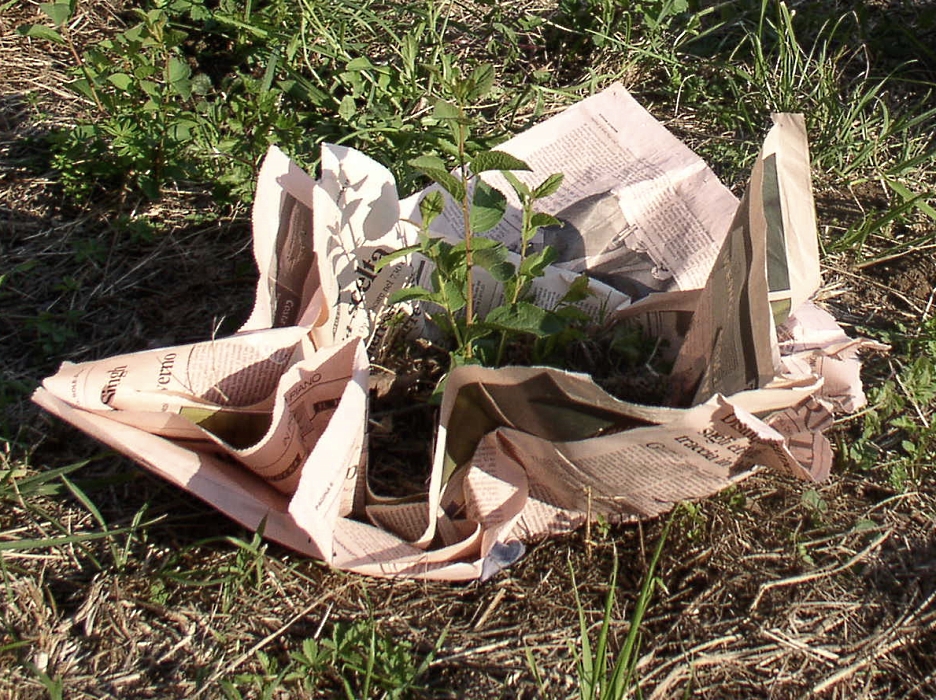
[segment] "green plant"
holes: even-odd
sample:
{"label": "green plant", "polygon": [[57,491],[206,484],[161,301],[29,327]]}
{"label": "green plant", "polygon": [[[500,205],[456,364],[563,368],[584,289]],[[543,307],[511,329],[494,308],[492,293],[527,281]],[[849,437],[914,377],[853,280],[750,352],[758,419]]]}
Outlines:
{"label": "green plant", "polygon": [[[420,200],[421,225],[418,242],[381,259],[380,268],[404,254],[420,253],[434,264],[431,289],[416,286],[397,291],[390,297],[391,304],[410,301],[435,303],[445,314],[434,318],[437,324],[454,339],[453,364],[469,363],[502,364],[508,340],[521,334],[542,338],[559,334],[584,318],[571,304],[587,295],[587,278],[581,277],[553,309],[544,309],[526,300],[531,283],[545,273],[546,267],[556,260],[556,252],[548,245],[538,252],[530,252],[531,241],[539,227],[560,224],[552,215],[534,211],[536,202],[555,193],[562,184],[562,174],[554,174],[531,188],[510,171],[529,171],[529,166],[521,160],[502,151],[482,150],[469,155],[471,124],[467,111],[470,104],[485,97],[493,85],[494,73],[492,66],[482,65],[464,78],[458,68],[444,61],[441,81],[454,100],[437,100],[433,112],[434,118],[448,128],[452,140],[440,142],[454,161],[454,173],[438,155],[424,155],[409,162],[442,188],[430,191]],[[478,236],[498,225],[508,207],[506,195],[479,177],[492,170],[502,173],[518,198],[522,214],[519,260],[510,262],[508,249],[502,242]],[[475,267],[482,268],[503,286],[503,302],[479,319],[474,306]],[[445,192],[457,204],[461,217],[463,239],[456,243],[430,235],[431,223],[445,210]]]}
{"label": "green plant", "polygon": [[828,504],[817,489],[811,488],[804,491],[801,495],[801,504],[808,514],[813,524],[818,526],[825,521],[829,508]]}
{"label": "green plant", "polygon": [[[636,665],[639,658],[641,643],[640,629],[657,586],[662,585],[656,575],[656,570],[675,517],[676,511],[667,519],[650,561],[630,618],[627,636],[615,656],[611,650],[612,635],[611,628],[613,622],[619,562],[615,548],[610,581],[597,638],[593,648],[589,633],[589,625],[583,604],[576,585],[574,568],[569,564],[572,587],[579,618],[579,632],[578,647],[573,649],[578,681],[579,697],[583,700],[619,700],[632,691],[639,692],[639,683],[636,674]],[[527,663],[536,680],[542,675],[530,651],[526,650]]]}
{"label": "green plant", "polygon": [[399,698],[412,697],[424,688],[419,684],[445,639],[445,631],[440,635],[432,649],[421,658],[411,641],[378,632],[373,617],[349,623],[341,622],[334,625],[328,637],[303,639],[297,650],[290,652],[284,660],[259,650],[254,656],[259,670],[240,673],[219,682],[225,697],[235,700],[243,698],[242,689],[258,691],[261,698],[270,698],[280,689],[291,692],[297,690],[305,695],[316,693],[341,693],[349,700],[379,698]]}
{"label": "green plant", "polygon": [[[258,591],[262,589],[267,569],[267,546],[263,539],[264,524],[263,520],[248,542],[236,536],[211,537],[198,541],[176,553],[164,563],[158,574],[163,585],[154,590],[161,595],[166,595],[165,590],[172,584],[197,588],[216,588],[218,602],[223,612],[229,613],[239,607],[244,591]],[[189,565],[192,554],[204,546],[222,542],[230,547],[225,556],[216,561],[209,569],[194,568]]]}
{"label": "green plant", "polygon": [[[37,522],[44,523],[43,530],[51,530],[60,533],[33,538],[11,538],[0,542],[0,556],[5,552],[31,552],[48,549],[62,548],[83,555],[97,571],[108,569],[123,570],[129,562],[129,551],[136,533],[153,522],[145,520],[146,507],[136,511],[129,526],[110,527],[98,508],[87,494],[90,487],[108,484],[89,482],[82,486],[68,476],[87,465],[92,460],[85,460],[54,469],[34,473],[30,470],[16,467],[5,455],[0,455],[0,502],[18,506]],[[40,497],[69,497],[74,498],[92,517],[100,529],[96,531],[74,532],[74,527],[62,521],[39,503]],[[102,540],[107,546],[111,561],[104,559],[87,544]]]}
{"label": "green plant", "polygon": [[120,176],[151,198],[157,198],[164,182],[182,180],[192,176],[194,165],[184,154],[184,145],[193,139],[193,129],[198,127],[198,120],[190,104],[194,93],[204,92],[204,83],[194,79],[181,49],[187,34],[171,24],[170,7],[163,5],[149,10],[135,9],[137,24],[110,39],[103,40],[80,56],[68,26],[76,10],[75,0],[60,0],[41,6],[56,28],[33,26],[21,28],[23,33],[67,45],[74,59],[77,76],[69,87],[92,103],[99,119],[81,124],[69,132],[60,132],[56,139],[57,153],[53,161],[69,191],[90,194],[88,189],[95,180],[112,181]]}
{"label": "green plant", "polygon": [[802,40],[797,13],[783,2],[773,3],[762,0],[755,27],[746,27],[738,44],[721,65],[733,98],[732,110],[719,109],[720,118],[751,132],[759,128],[765,115],[773,110],[805,112],[814,166],[818,172],[830,171],[853,187],[864,182],[878,180],[894,182],[903,202],[913,197],[909,190],[919,190],[921,184],[914,176],[920,166],[932,158],[931,132],[936,110],[929,105],[927,89],[915,108],[893,113],[887,93],[899,81],[893,74],[877,79],[870,73],[864,47],[855,48],[849,37],[854,33],[858,17],[851,13],[823,21],[810,42]]}
{"label": "green plant", "polygon": [[281,664],[277,658],[266,653],[259,649],[254,655],[257,663],[260,667],[260,671],[240,673],[229,679],[220,679],[219,685],[225,697],[231,700],[241,700],[244,696],[239,690],[245,686],[259,691],[259,695],[249,694],[248,697],[258,697],[264,700],[274,697],[274,694],[284,686],[293,666],[291,663]]}
{"label": "green plant", "polygon": [[[892,378],[869,390],[870,407],[864,413],[859,436],[854,440],[840,446],[851,463],[862,470],[882,470],[894,488],[903,490],[927,477],[936,452],[936,427],[932,419],[933,407],[936,403],[936,365],[931,354],[923,354],[910,361],[897,367]],[[927,346],[931,341],[911,344]]]}
{"label": "green plant", "polygon": [[[249,195],[258,159],[273,140],[297,135],[297,117],[288,110],[280,110],[283,92],[274,82],[278,69],[279,53],[250,46],[243,37],[234,36],[234,51],[247,54],[239,68],[215,82],[209,74],[214,71],[213,62],[226,60],[207,51],[193,55],[191,46],[211,38],[211,32],[223,34],[224,7],[214,11],[201,0],[148,0],[130,10],[136,24],[81,51],[72,35],[71,24],[79,8],[75,0],[58,0],[40,5],[54,26],[24,25],[18,29],[22,35],[66,45],[72,58],[73,81],[67,87],[88,101],[89,113],[76,127],[52,134],[53,163],[69,195],[86,198],[99,189],[138,193],[155,200],[167,185],[193,181],[210,181],[217,192],[229,197]],[[193,34],[192,24],[210,28]]]}

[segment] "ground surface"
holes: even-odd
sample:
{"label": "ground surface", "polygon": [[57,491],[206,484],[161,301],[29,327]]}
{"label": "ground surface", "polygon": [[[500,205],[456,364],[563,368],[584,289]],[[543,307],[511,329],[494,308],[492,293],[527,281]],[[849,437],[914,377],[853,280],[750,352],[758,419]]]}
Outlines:
{"label": "ground surface", "polygon": [[[14,26],[37,18],[32,3],[0,9],[0,392],[5,497],[0,505],[0,545],[137,526],[135,535],[0,549],[4,579],[0,697],[55,697],[59,683],[66,697],[223,697],[220,681],[229,681],[246,697],[260,697],[305,639],[331,635],[338,624],[365,619],[420,658],[437,646],[418,697],[574,697],[577,678],[571,648],[580,638],[574,589],[597,627],[615,553],[621,562],[613,630],[620,640],[662,523],[593,530],[538,544],[516,565],[487,583],[461,586],[381,581],[338,573],[275,546],[260,545],[234,524],[31,406],[28,393],[60,363],[197,340],[234,330],[249,312],[254,286],[247,210],[234,207],[199,224],[191,214],[213,205],[203,191],[170,192],[160,204],[100,198],[78,206],[65,197],[48,165],[43,136],[76,120],[84,105],[61,87],[66,53],[13,35]],[[916,478],[895,489],[886,471],[859,469],[843,457],[828,483],[798,484],[766,473],[678,515],[657,572],[662,584],[645,619],[639,670],[644,697],[767,698],[929,698],[936,695],[936,624],[936,490],[930,478]],[[931,248],[860,269],[846,254],[826,258],[827,301],[848,326],[893,333],[899,323],[915,327],[928,319],[936,282]],[[91,462],[69,475],[96,503],[96,513],[62,480],[28,490],[23,478],[83,461]],[[114,3],[102,0],[89,4],[78,29],[92,36],[114,23]],[[116,220],[129,212],[160,221],[161,231],[130,234]],[[842,452],[862,434],[861,417],[842,420],[834,433]],[[820,223],[844,216],[834,203],[855,198],[830,192],[818,196]],[[893,374],[892,359],[877,356],[868,360],[866,376],[873,387]],[[271,690],[273,697],[302,696],[294,678]],[[881,427],[881,461],[888,459],[887,426]],[[338,683],[336,669],[305,667]],[[543,684],[535,682],[527,651],[540,669]]]}

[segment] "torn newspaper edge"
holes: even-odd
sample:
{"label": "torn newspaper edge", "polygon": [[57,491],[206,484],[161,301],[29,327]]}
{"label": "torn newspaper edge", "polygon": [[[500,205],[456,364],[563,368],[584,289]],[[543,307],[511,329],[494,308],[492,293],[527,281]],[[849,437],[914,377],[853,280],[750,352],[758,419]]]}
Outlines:
{"label": "torn newspaper edge", "polygon": [[[659,515],[681,500],[708,496],[765,466],[806,479],[826,478],[833,458],[823,431],[832,423],[832,410],[857,410],[863,403],[856,352],[865,341],[849,339],[829,315],[808,301],[820,282],[804,123],[795,115],[777,115],[741,205],[702,161],[637,104],[621,86],[614,86],[504,144],[503,149],[531,163],[531,181],[562,170],[566,185],[545,204],[569,224],[566,230],[542,230],[541,240],[557,247],[562,257],[534,295],[546,307],[583,271],[592,277],[591,317],[610,323],[637,323],[647,333],[664,338],[678,378],[671,408],[620,402],[581,374],[545,368],[456,367],[445,385],[427,494],[405,498],[375,498],[367,482],[368,344],[382,340],[392,291],[428,276],[427,262],[414,255],[375,271],[376,260],[413,241],[418,229],[418,196],[400,201],[391,173],[356,150],[325,145],[320,180],[313,180],[274,147],[261,168],[253,213],[255,254],[260,272],[254,312],[232,337],[78,364],[67,363],[33,395],[39,405],[197,496],[250,529],[264,525],[264,536],[342,569],[373,575],[455,580],[486,578],[522,555],[524,542],[577,528],[590,516],[622,521]],[[517,244],[516,211],[510,211],[495,235],[509,245]],[[498,304],[498,288],[482,276],[477,293],[483,303]],[[425,332],[425,311],[414,306],[403,331]],[[438,234],[458,238],[456,220],[442,216]]]}

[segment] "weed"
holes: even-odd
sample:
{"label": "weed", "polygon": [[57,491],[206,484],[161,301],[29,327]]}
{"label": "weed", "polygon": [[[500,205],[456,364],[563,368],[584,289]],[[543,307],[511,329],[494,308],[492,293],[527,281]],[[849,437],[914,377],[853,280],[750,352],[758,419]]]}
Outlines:
{"label": "weed", "polygon": [[852,467],[862,471],[881,471],[894,489],[901,490],[920,484],[927,476],[936,452],[936,426],[931,415],[936,401],[936,339],[936,322],[931,318],[922,322],[917,330],[902,327],[888,338],[906,353],[907,360],[892,359],[891,377],[868,390],[869,406],[863,413],[857,436],[853,439],[839,444],[841,453]]}
{"label": "weed", "polygon": [[53,163],[69,195],[85,199],[100,188],[139,193],[156,200],[165,186],[188,181],[209,181],[230,197],[249,193],[257,159],[276,135],[295,134],[295,117],[278,109],[281,92],[272,84],[276,66],[275,54],[269,58],[268,70],[260,80],[240,71],[217,86],[189,49],[193,42],[188,23],[192,21],[217,27],[217,18],[201,0],[153,0],[131,10],[136,22],[131,27],[80,52],[71,34],[71,24],[79,5],[73,0],[61,0],[41,5],[53,26],[28,25],[18,28],[21,34],[66,45],[72,55],[74,80],[67,86],[90,103],[94,116],[52,137]]}
{"label": "weed", "polygon": [[801,504],[809,515],[813,525],[819,526],[825,521],[829,508],[828,504],[817,489],[811,488],[804,491],[801,496]]}
{"label": "weed", "polygon": [[[578,647],[572,650],[576,666],[579,694],[581,700],[619,700],[632,691],[640,692],[636,670],[641,644],[640,631],[656,587],[662,584],[656,576],[656,570],[676,514],[683,508],[679,507],[667,520],[650,561],[630,618],[627,636],[614,657],[611,651],[611,626],[613,622],[619,560],[615,548],[610,581],[597,638],[593,648],[589,633],[589,624],[575,581],[575,572],[570,562],[569,568],[579,621]],[[542,675],[531,651],[527,649],[525,653],[528,667],[542,690]]]}
{"label": "weed", "polygon": [[444,631],[431,651],[421,658],[413,644],[407,640],[378,632],[375,620],[371,617],[351,622],[339,622],[332,627],[330,635],[322,638],[306,638],[284,659],[259,651],[254,654],[259,670],[241,673],[219,682],[225,697],[234,700],[245,697],[241,690],[249,689],[259,693],[258,697],[269,698],[282,688],[284,692],[300,692],[305,695],[330,691],[336,697],[338,692],[349,700],[376,698],[394,698],[409,697],[423,688],[419,685],[445,638]]}
{"label": "weed", "polygon": [[[245,592],[261,590],[266,573],[267,547],[263,540],[264,523],[261,524],[248,542],[233,536],[214,537],[198,541],[176,553],[161,566],[158,577],[161,583],[155,590],[162,596],[168,595],[168,590],[172,584],[189,588],[200,588],[217,589],[216,598],[222,611],[227,614],[237,609]],[[189,563],[194,553],[206,545],[222,543],[231,547],[224,558],[218,561],[209,569],[190,568]]]}

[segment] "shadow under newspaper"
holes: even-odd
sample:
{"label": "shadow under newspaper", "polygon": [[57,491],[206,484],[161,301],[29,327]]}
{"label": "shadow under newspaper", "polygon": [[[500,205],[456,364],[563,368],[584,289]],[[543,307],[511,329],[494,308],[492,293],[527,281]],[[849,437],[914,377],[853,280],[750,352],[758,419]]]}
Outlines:
{"label": "shadow under newspaper", "polygon": [[[764,467],[816,481],[829,475],[832,449],[824,434],[835,411],[856,411],[863,405],[858,351],[874,343],[848,338],[830,315],[810,300],[821,284],[805,125],[800,115],[777,114],[740,203],[703,162],[616,85],[518,136],[500,147],[532,166],[522,179],[535,183],[554,171],[565,173],[564,187],[542,202],[567,225],[541,231],[535,243],[553,245],[561,257],[530,290],[534,302],[550,309],[583,271],[590,277],[589,296],[578,305],[597,324],[632,324],[654,340],[672,366],[666,407],[620,401],[586,375],[542,367],[458,367],[450,372],[444,388],[427,493],[396,498],[376,495],[368,483],[369,347],[378,347],[390,332],[433,337],[426,308],[406,306],[406,321],[390,329],[401,309],[388,303],[395,290],[430,279],[431,263],[414,253],[377,270],[376,261],[418,239],[420,194],[400,201],[391,173],[361,153],[341,146],[323,146],[321,179],[313,180],[274,146],[261,168],[253,213],[254,249],[260,274],[254,310],[242,329],[231,337],[64,366],[33,395],[36,403],[254,530],[262,525],[266,537],[342,569],[373,575],[458,580],[486,578],[523,555],[523,543],[577,528],[593,517],[616,522],[656,516],[682,500],[706,497]],[[488,234],[516,252],[520,243],[519,206],[511,200],[505,219]],[[494,279],[479,273],[475,300],[480,314],[500,303],[504,291]],[[459,239],[461,214],[452,202],[432,226],[438,236]],[[509,193],[502,175],[485,173],[486,182]]]}

